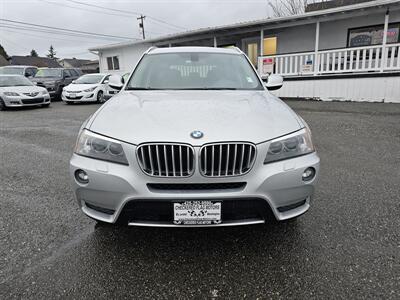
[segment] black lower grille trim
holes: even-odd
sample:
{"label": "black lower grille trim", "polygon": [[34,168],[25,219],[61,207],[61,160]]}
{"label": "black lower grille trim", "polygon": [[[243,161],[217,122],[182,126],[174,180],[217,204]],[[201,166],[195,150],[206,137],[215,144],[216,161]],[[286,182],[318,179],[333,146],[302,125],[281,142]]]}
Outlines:
{"label": "black lower grille trim", "polygon": [[147,184],[148,188],[154,190],[171,190],[175,191],[180,190],[180,191],[191,190],[215,190],[238,189],[242,189],[246,186],[246,182],[229,182],[227,183],[201,183],[179,184],[173,184],[155,183],[151,183]]}
{"label": "black lower grille trim", "polygon": [[21,100],[23,104],[37,104],[42,103],[44,102],[44,98],[37,98],[33,99],[23,99]]}
{"label": "black lower grille trim", "polygon": [[[184,199],[167,199],[165,200],[133,200],[126,203],[118,219],[118,223],[123,224],[127,224],[131,222],[141,222],[166,223],[172,224],[173,220],[173,203],[187,201]],[[222,222],[237,221],[251,219],[256,219],[265,220],[274,218],[270,208],[268,204],[265,200],[256,198],[239,198],[237,199],[197,199],[200,201],[205,201],[222,202]],[[197,201],[193,199],[186,199],[192,201]]]}
{"label": "black lower grille trim", "polygon": [[306,199],[303,200],[290,205],[278,207],[278,211],[282,213],[288,211],[302,206],[306,203]]}
{"label": "black lower grille trim", "polygon": [[79,96],[75,97],[66,96],[67,99],[74,100],[78,100],[82,99],[83,96]]}
{"label": "black lower grille trim", "polygon": [[102,213],[110,215],[114,214],[115,210],[104,208],[90,204],[86,202],[87,203],[85,203],[88,208],[98,211]]}

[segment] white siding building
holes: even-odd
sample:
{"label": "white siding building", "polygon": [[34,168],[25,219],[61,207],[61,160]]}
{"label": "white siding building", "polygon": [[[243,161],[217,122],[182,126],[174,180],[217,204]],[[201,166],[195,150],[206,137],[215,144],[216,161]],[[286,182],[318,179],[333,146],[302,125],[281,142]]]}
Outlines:
{"label": "white siding building", "polygon": [[144,41],[136,41],[97,47],[89,49],[99,55],[100,72],[115,72],[121,74],[132,71],[144,51],[151,46],[163,47],[178,46],[206,46],[223,47],[236,46],[246,53],[261,74],[272,73],[281,74],[285,79],[284,87],[276,93],[279,97],[290,98],[305,98],[325,100],[400,102],[400,1],[386,0],[377,0],[364,3],[306,13],[302,15],[253,21],[230,25],[189,31]]}

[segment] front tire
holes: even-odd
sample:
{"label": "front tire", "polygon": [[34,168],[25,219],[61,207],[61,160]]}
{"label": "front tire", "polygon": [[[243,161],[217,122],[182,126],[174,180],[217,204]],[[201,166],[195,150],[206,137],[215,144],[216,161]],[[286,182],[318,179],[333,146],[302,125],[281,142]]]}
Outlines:
{"label": "front tire", "polygon": [[105,101],[104,99],[104,95],[103,91],[99,91],[97,94],[97,101],[95,102],[100,103],[106,102]]}
{"label": "front tire", "polygon": [[0,111],[3,111],[7,109],[7,108],[3,100],[0,98]]}

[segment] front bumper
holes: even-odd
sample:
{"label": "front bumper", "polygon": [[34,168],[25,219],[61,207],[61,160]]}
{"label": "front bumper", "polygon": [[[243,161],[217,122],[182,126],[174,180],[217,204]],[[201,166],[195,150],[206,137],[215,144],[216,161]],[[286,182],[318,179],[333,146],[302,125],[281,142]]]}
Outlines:
{"label": "front bumper", "polygon": [[69,102],[92,102],[97,101],[97,94],[96,89],[95,91],[89,92],[82,92],[84,91],[77,93],[70,93],[66,91],[63,91],[61,96],[62,100],[62,101]]}
{"label": "front bumper", "polygon": [[[124,223],[129,225],[182,227],[182,225],[175,225],[171,222],[145,221],[138,219],[130,219],[125,215],[129,206],[132,210],[132,204],[149,202],[164,203],[193,200],[216,201],[222,201],[222,213],[224,209],[224,201],[250,201],[257,200],[259,204],[265,204],[276,219],[281,221],[296,217],[306,212],[310,206],[310,201],[319,172],[319,156],[315,153],[291,159],[264,165],[263,161],[268,147],[264,145],[258,145],[258,155],[253,168],[247,175],[225,178],[205,178],[196,170],[193,176],[186,178],[156,178],[145,175],[141,170],[136,159],[134,146],[124,144],[124,150],[128,158],[129,166],[121,165],[93,159],[73,154],[70,163],[70,173],[73,188],[79,206],[86,215],[103,222],[114,223],[123,219]],[[150,188],[148,184],[178,184],[246,183],[242,188],[199,190],[168,190]],[[243,225],[263,223],[269,216],[264,213],[257,217],[250,219],[246,218],[227,221],[223,219],[222,224],[205,226],[220,226]],[[85,185],[78,183],[75,179],[74,174],[77,169],[83,169],[89,176],[89,183]],[[315,168],[316,174],[313,180],[305,183],[302,179],[302,174],[307,167]]]}
{"label": "front bumper", "polygon": [[50,97],[48,94],[44,95],[39,95],[35,97],[31,97],[25,96],[24,97],[20,96],[2,96],[2,98],[7,108],[8,107],[19,107],[36,106],[50,103]]}

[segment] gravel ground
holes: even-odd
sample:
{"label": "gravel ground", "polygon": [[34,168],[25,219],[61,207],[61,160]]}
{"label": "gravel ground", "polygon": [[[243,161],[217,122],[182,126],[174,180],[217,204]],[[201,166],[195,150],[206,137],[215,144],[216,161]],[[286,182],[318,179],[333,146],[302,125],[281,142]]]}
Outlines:
{"label": "gravel ground", "polygon": [[69,186],[68,163],[80,124],[100,105],[66,105],[54,102],[49,109],[28,109],[0,112],[0,299],[25,298],[37,299],[72,298],[159,298],[254,298],[394,299],[400,299],[400,104],[303,102],[289,101],[290,105],[310,124],[321,159],[321,176],[311,210],[296,221],[279,224],[271,223],[261,226],[207,229],[168,229],[99,227],[79,211]]}

